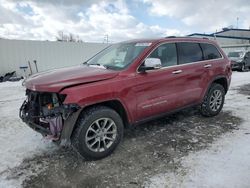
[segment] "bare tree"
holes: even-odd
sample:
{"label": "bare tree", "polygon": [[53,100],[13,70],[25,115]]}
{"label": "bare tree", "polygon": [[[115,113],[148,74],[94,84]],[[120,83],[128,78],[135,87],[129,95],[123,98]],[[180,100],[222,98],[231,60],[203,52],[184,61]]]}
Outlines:
{"label": "bare tree", "polygon": [[57,37],[56,35],[56,39],[57,41],[68,42],[83,42],[78,35],[75,35],[71,33],[67,34],[63,33],[63,31],[59,31]]}

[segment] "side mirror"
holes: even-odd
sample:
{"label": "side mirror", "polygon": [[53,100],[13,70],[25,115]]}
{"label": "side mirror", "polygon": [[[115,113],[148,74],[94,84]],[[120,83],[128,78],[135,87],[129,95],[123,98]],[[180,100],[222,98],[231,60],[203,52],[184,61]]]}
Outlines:
{"label": "side mirror", "polygon": [[147,70],[151,70],[160,69],[162,67],[161,62],[162,61],[158,58],[146,58],[144,64],[145,65],[140,66],[139,71],[140,72],[146,72]]}

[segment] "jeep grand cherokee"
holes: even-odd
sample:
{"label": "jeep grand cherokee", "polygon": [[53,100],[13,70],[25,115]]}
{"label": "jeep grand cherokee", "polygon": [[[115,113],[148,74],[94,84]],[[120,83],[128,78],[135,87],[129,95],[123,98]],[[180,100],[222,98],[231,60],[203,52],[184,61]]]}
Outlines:
{"label": "jeep grand cherokee", "polygon": [[224,53],[215,42],[207,39],[182,37],[169,37],[171,38],[135,40],[115,44],[105,49],[83,64],[78,66],[38,73],[25,80],[26,93],[27,97],[20,109],[20,118],[29,126],[43,135],[59,142],[70,141],[80,154],[87,159],[96,160],[107,156],[113,152],[122,139],[124,127],[131,125],[136,125],[151,119],[165,115],[190,106],[199,106],[202,116],[215,116],[220,112],[223,106],[225,95],[229,87],[232,73],[230,62]]}

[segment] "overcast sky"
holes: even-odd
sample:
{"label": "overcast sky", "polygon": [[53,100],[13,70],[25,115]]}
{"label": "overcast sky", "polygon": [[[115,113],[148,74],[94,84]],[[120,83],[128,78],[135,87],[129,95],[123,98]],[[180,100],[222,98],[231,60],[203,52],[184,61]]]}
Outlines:
{"label": "overcast sky", "polygon": [[105,34],[109,36],[110,41],[115,42],[134,38],[157,37],[163,37],[169,35],[184,35],[196,32],[205,33],[210,33],[221,30],[222,27],[226,27],[232,25],[236,28],[237,22],[237,17],[239,18],[238,27],[240,28],[249,29],[250,25],[250,5],[249,0],[115,0],[108,0],[102,1],[92,0],[50,0],[0,0],[0,37],[4,38],[36,40],[55,40],[59,31],[66,33],[72,33],[79,36],[83,41],[90,42],[103,42]]}

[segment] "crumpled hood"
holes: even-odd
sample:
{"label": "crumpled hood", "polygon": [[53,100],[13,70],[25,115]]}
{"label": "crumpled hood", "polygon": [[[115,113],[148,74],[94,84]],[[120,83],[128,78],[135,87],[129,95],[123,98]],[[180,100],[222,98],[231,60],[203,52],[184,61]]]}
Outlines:
{"label": "crumpled hood", "polygon": [[26,79],[24,83],[25,87],[29,89],[34,91],[49,92],[58,92],[64,88],[69,86],[87,83],[110,79],[116,76],[119,73],[116,71],[110,70],[99,67],[91,67],[84,65],[80,65],[78,66],[70,67],[58,69],[56,69],[35,74]]}

